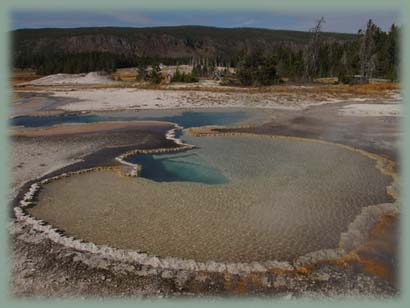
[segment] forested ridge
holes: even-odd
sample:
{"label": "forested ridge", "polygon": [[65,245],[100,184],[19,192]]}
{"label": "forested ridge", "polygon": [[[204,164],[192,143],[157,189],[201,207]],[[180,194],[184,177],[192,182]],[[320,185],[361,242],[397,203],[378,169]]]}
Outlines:
{"label": "forested ridge", "polygon": [[40,74],[67,73],[76,73],[100,70],[112,71],[124,67],[136,67],[161,63],[168,65],[191,64],[199,71],[213,72],[213,67],[219,66],[236,67],[241,84],[270,84],[280,76],[295,80],[334,76],[345,79],[350,76],[360,74],[368,78],[388,78],[396,81],[398,74],[398,45],[399,29],[394,25],[387,31],[383,31],[370,20],[366,28],[355,34],[327,33],[321,31],[321,25],[309,32],[243,28],[232,29],[194,26],[144,28],[88,28],[66,29],[25,29],[12,31],[13,47],[12,53],[13,65],[17,68],[32,68]]}

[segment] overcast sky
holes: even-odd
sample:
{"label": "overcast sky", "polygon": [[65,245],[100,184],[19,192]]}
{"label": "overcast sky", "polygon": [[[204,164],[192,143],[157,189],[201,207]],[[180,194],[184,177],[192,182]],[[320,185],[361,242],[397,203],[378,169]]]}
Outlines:
{"label": "overcast sky", "polygon": [[221,27],[249,27],[308,31],[320,17],[324,16],[326,21],[322,31],[356,33],[359,29],[364,27],[368,19],[373,19],[375,23],[386,31],[392,23],[400,24],[399,11],[392,11],[330,12],[301,13],[291,12],[233,12],[191,11],[129,11],[99,12],[71,11],[67,12],[55,11],[13,11],[11,17],[12,29],[25,28],[37,28],[56,27],[60,28],[79,27],[113,26],[132,27],[172,26],[183,25],[199,25]]}

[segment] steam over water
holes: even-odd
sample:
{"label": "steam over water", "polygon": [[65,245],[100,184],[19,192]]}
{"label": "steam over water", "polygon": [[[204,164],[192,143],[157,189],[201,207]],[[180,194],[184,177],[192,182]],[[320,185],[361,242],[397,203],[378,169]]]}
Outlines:
{"label": "steam over water", "polygon": [[35,217],[43,219],[73,235],[98,244],[105,244],[119,248],[143,250],[153,255],[169,256],[206,261],[210,260],[237,262],[261,261],[271,259],[290,259],[319,249],[336,247],[341,234],[365,206],[390,201],[385,188],[391,181],[390,177],[382,175],[375,167],[374,161],[359,154],[333,145],[304,141],[278,140],[266,137],[221,136],[217,137],[184,137],[186,141],[199,147],[191,152],[199,159],[228,180],[224,183],[215,185],[185,181],[159,182],[143,178],[127,178],[110,171],[94,172],[59,180],[46,185],[39,197],[39,204],[30,210]]}

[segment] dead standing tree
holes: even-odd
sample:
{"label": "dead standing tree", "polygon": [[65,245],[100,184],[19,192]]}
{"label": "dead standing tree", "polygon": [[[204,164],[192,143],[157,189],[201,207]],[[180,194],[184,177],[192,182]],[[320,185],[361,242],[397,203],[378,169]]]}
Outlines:
{"label": "dead standing tree", "polygon": [[304,53],[305,73],[304,78],[308,80],[312,80],[313,78],[317,76],[320,69],[319,53],[321,46],[322,42],[321,37],[321,30],[322,26],[325,22],[324,16],[321,19],[317,21],[316,26],[310,30],[312,37],[309,43],[305,49]]}
{"label": "dead standing tree", "polygon": [[367,24],[366,30],[361,39],[360,54],[359,53],[360,59],[360,69],[363,82],[367,82],[369,77],[371,78],[376,67],[377,54],[376,53],[375,35],[379,28],[374,24],[372,20],[370,19]]}

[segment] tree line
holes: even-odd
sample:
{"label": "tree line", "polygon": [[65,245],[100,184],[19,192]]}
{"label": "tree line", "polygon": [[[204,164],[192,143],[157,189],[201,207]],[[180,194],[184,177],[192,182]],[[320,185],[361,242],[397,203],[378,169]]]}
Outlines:
{"label": "tree line", "polygon": [[49,52],[40,54],[24,53],[19,53],[13,57],[13,67],[23,69],[29,68],[35,70],[38,75],[46,75],[60,73],[75,74],[96,71],[101,71],[112,72],[119,68],[136,67],[143,65],[152,65],[160,63],[167,65],[176,65],[188,62],[190,58],[181,58],[177,59],[169,58],[162,58],[145,56],[137,57],[129,55],[119,54],[107,52],[90,52],[74,53],[70,52],[62,53]]}
{"label": "tree line", "polygon": [[303,50],[294,50],[290,48],[280,47],[273,53],[265,54],[259,51],[252,51],[244,52],[239,58],[237,65],[237,76],[241,85],[267,85],[277,83],[282,81],[281,77],[286,77],[294,81],[312,81],[317,78],[330,77],[338,77],[339,82],[345,83],[360,82],[366,82],[371,78],[382,78],[397,81],[399,77],[399,28],[393,24],[386,33],[369,19],[365,30],[359,30],[357,39],[344,42],[340,42],[332,40],[324,40],[321,36],[321,28],[325,21],[322,17],[312,30],[313,35],[308,45]]}
{"label": "tree line", "polygon": [[399,40],[399,28],[393,24],[388,31],[384,31],[370,19],[365,29],[358,31],[358,35],[354,39],[340,41],[323,35],[321,30],[325,21],[322,17],[311,30],[310,42],[302,48],[296,48],[285,43],[281,44],[271,52],[256,50],[244,50],[231,57],[221,56],[195,59],[191,57],[171,58],[162,58],[146,56],[137,57],[132,55],[124,55],[107,52],[65,53],[51,53],[43,54],[20,53],[13,56],[13,65],[17,68],[31,68],[41,75],[60,73],[83,73],[93,71],[104,71],[111,72],[118,68],[129,67],[137,67],[143,80],[148,76],[145,70],[147,66],[152,66],[156,72],[159,63],[167,65],[175,65],[190,64],[194,66],[191,74],[183,74],[179,72],[173,77],[174,81],[193,82],[201,77],[208,78],[220,77],[221,73],[215,67],[220,66],[234,67],[236,71],[234,75],[226,71],[222,74],[224,78],[230,78],[243,85],[267,85],[280,82],[285,77],[292,81],[311,81],[316,78],[327,77],[338,77],[340,82],[350,83],[356,74],[364,81],[370,78],[384,78],[396,81],[399,76],[398,62]]}

